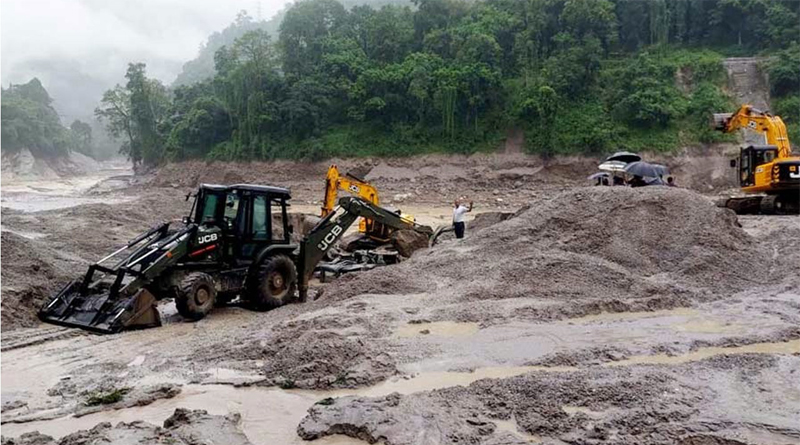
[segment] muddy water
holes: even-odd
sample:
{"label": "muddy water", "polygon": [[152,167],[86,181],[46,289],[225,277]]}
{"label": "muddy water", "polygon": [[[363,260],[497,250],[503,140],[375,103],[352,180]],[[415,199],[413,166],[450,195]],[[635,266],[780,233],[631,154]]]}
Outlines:
{"label": "muddy water", "polygon": [[[80,205],[102,203],[109,204],[125,202],[131,198],[114,197],[116,198],[90,196],[87,192],[106,183],[106,191],[126,187],[128,182],[123,179],[132,177],[132,170],[125,168],[114,168],[89,175],[63,179],[21,180],[4,182],[2,186],[3,191],[1,201],[2,207],[27,212],[35,212],[68,208]],[[117,181],[113,178],[122,178]]]}
{"label": "muddy water", "polygon": [[673,317],[681,317],[681,322],[670,323],[669,327],[674,330],[682,332],[706,334],[734,333],[740,331],[745,325],[714,318],[708,314],[692,308],[676,308],[674,309],[645,312],[628,312],[614,313],[606,312],[570,319],[569,322],[579,324],[626,321]]}
{"label": "muddy water", "polygon": [[[25,432],[37,430],[42,433],[56,437],[61,437],[78,430],[89,429],[102,422],[118,423],[142,420],[155,425],[161,425],[177,408],[202,409],[212,414],[225,415],[232,413],[241,413],[241,426],[250,441],[257,445],[286,444],[295,444],[306,443],[297,436],[295,429],[309,407],[320,399],[312,393],[307,394],[276,389],[254,388],[236,388],[226,385],[187,385],[176,398],[156,401],[148,406],[96,413],[78,418],[66,417],[48,421],[33,422],[22,424],[4,424],[2,428],[4,436],[17,436]],[[363,444],[364,442],[342,436],[335,436],[315,441],[314,443],[333,445]]]}
{"label": "muddy water", "polygon": [[683,355],[670,356],[665,354],[640,356],[636,356],[623,360],[604,364],[604,366],[614,367],[644,364],[678,364],[702,360],[708,358],[719,355],[728,354],[744,354],[748,353],[761,354],[800,354],[800,340],[793,340],[788,342],[776,343],[759,343],[734,347],[712,347],[702,348]]}
{"label": "muddy water", "polygon": [[473,335],[478,331],[479,327],[477,323],[463,323],[457,322],[444,321],[440,322],[434,322],[420,323],[401,325],[395,332],[395,336],[400,338],[427,335],[447,337],[467,337]]}
{"label": "muddy water", "polygon": [[[408,394],[459,385],[465,386],[483,378],[507,378],[535,371],[548,372],[569,372],[581,369],[576,367],[548,367],[524,366],[519,367],[495,367],[479,368],[472,372],[435,372],[421,373],[409,378],[397,378],[371,387],[355,390],[313,391],[255,387],[241,388],[220,384],[201,385],[195,384],[185,385],[182,392],[175,398],[157,401],[148,406],[96,413],[79,418],[65,417],[53,420],[3,425],[3,435],[14,436],[34,430],[57,437],[82,429],[88,429],[101,422],[127,422],[142,420],[159,425],[177,408],[204,409],[213,414],[239,413],[242,417],[242,429],[254,444],[304,443],[296,434],[295,428],[310,407],[319,400],[329,397],[358,396],[376,397],[394,393]],[[729,348],[711,347],[676,356],[658,355],[632,357],[621,361],[608,363],[603,366],[629,366],[643,364],[678,364],[705,359],[716,355],[752,353],[765,354],[800,354],[800,339],[781,343],[762,343]],[[538,438],[519,432],[514,423],[497,421],[498,428],[512,433],[529,442],[536,443]],[[604,414],[581,407],[565,406],[562,410],[571,415],[582,413],[593,418],[600,417]],[[364,442],[344,437],[330,437],[315,443],[334,444],[356,444]],[[222,369],[213,371],[219,377],[246,377],[241,374]]]}
{"label": "muddy water", "polygon": [[542,443],[542,439],[538,436],[532,435],[520,430],[515,420],[513,419],[508,421],[496,420],[491,420],[496,426],[497,431],[506,432],[512,435],[526,443],[533,443],[535,444]]}

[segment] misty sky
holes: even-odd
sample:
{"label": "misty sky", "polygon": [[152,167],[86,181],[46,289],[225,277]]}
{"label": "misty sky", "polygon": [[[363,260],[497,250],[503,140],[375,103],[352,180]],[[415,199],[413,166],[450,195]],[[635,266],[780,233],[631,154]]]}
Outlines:
{"label": "misty sky", "polygon": [[[199,47],[212,32],[221,30],[233,21],[238,11],[245,9],[256,19],[258,11],[259,0],[2,0],[0,7],[1,75],[3,87],[8,87],[9,83],[24,83],[36,75],[55,99],[55,105],[65,122],[91,114],[89,103],[98,101],[103,91],[122,81],[128,62],[139,61],[147,63],[148,75],[169,84],[180,71],[182,64],[196,56]],[[260,0],[261,17],[267,19],[283,7],[289,0]]]}

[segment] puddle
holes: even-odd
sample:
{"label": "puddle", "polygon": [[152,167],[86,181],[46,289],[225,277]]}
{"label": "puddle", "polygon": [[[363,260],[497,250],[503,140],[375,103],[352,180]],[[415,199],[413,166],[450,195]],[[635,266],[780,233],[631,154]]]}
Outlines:
{"label": "puddle", "polygon": [[697,317],[699,318],[694,318],[684,323],[671,325],[676,331],[695,333],[731,333],[741,331],[744,327],[740,325],[725,323],[712,320],[704,319]]}
{"label": "puddle", "polygon": [[678,364],[702,360],[714,356],[728,354],[743,354],[747,353],[768,354],[796,354],[800,353],[800,340],[791,340],[793,341],[778,343],[760,343],[742,346],[732,347],[712,347],[702,348],[683,355],[669,356],[665,354],[641,356],[636,356],[620,361],[605,363],[604,366],[611,367],[628,366],[642,364]]}
{"label": "puddle", "polygon": [[620,321],[675,316],[697,316],[701,314],[697,310],[689,308],[674,308],[676,309],[641,312],[603,312],[599,314],[590,315],[566,320],[567,322],[576,323],[589,323],[601,321]]}
{"label": "puddle", "polygon": [[82,429],[89,429],[101,422],[110,422],[113,426],[119,422],[129,422],[140,420],[156,425],[162,425],[164,420],[170,416],[176,408],[203,409],[212,414],[223,415],[230,413],[240,413],[242,421],[241,426],[248,439],[256,445],[289,444],[305,444],[309,443],[329,445],[337,445],[364,444],[364,442],[344,436],[334,436],[311,442],[304,441],[296,434],[296,427],[305,415],[308,408],[321,399],[312,392],[307,393],[286,391],[269,388],[236,388],[225,385],[186,385],[178,396],[172,399],[159,400],[147,406],[96,413],[78,418],[66,417],[48,421],[41,421],[22,424],[6,424],[2,426],[4,436],[18,436],[25,432],[37,430],[42,433],[55,437],[60,437]]}
{"label": "puddle", "polygon": [[[91,428],[101,422],[115,423],[142,420],[159,426],[178,408],[203,409],[212,414],[240,413],[242,417],[242,427],[245,433],[254,444],[295,444],[307,443],[297,436],[296,427],[314,403],[328,397],[340,397],[352,395],[374,397],[387,395],[395,392],[406,394],[459,385],[465,386],[484,378],[501,378],[514,376],[537,370],[554,372],[571,370],[571,368],[551,368],[528,366],[524,367],[490,367],[477,369],[473,372],[442,372],[422,373],[410,378],[400,378],[362,389],[325,391],[297,390],[283,390],[272,387],[236,387],[218,384],[194,384],[184,385],[180,394],[172,399],[163,399],[146,406],[97,413],[77,418],[67,417],[19,424],[7,423],[2,426],[5,436],[17,436],[23,433],[36,430],[55,437],[60,437],[78,430]],[[364,444],[358,440],[345,437],[332,437],[312,442],[331,445]],[[226,376],[242,376],[237,371],[220,368],[212,371]],[[151,383],[143,378],[137,385]],[[165,380],[158,378],[149,380],[160,382]]]}
{"label": "puddle", "polygon": [[411,378],[391,380],[376,385],[372,387],[340,394],[344,395],[377,396],[390,394],[394,392],[406,394],[455,386],[467,386],[475,381],[487,378],[505,378],[512,377],[535,371],[554,372],[565,372],[574,371],[578,368],[568,367],[517,366],[519,367],[491,367],[479,368],[472,372],[425,372],[417,374]]}
{"label": "puddle", "polygon": [[520,430],[515,420],[513,419],[508,421],[491,419],[491,421],[496,425],[496,430],[500,432],[507,432],[513,435],[527,443],[541,443],[544,441],[539,436],[532,435]]}
{"label": "puddle", "polygon": [[475,323],[463,323],[448,321],[442,321],[440,322],[434,322],[410,324],[401,325],[395,332],[395,336],[401,338],[405,338],[428,335],[446,337],[465,337],[473,335],[478,332],[479,326]]}

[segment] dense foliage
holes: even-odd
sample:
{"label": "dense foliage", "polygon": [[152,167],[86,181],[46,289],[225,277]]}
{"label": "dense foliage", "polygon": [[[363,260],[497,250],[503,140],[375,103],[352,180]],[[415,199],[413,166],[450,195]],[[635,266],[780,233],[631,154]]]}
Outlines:
{"label": "dense foliage", "polygon": [[91,152],[91,127],[73,123],[73,131],[62,125],[58,114],[52,106],[52,100],[40,81],[35,78],[25,84],[14,85],[2,90],[2,139],[4,153],[15,153],[27,148],[35,157],[54,157],[66,155],[71,150],[81,151],[87,154]]}
{"label": "dense foliage", "polygon": [[797,144],[800,139],[800,44],[794,44],[789,48],[778,53],[768,64],[768,69],[772,99],[773,110],[776,115],[781,116],[787,126],[790,140]]}
{"label": "dense foliage", "polygon": [[[138,164],[196,157],[228,159],[317,158],[351,155],[402,155],[430,151],[468,152],[496,146],[510,128],[525,129],[528,150],[545,154],[606,151],[613,148],[668,149],[687,143],[715,141],[719,136],[706,128],[710,112],[729,110],[733,105],[720,87],[724,82],[720,51],[742,54],[784,48],[800,40],[800,1],[779,0],[414,0],[412,5],[356,6],[350,9],[335,0],[299,0],[286,10],[277,37],[256,26],[214,52],[215,76],[175,88],[169,99],[161,86],[144,77],[144,66],[131,64],[126,87],[109,91],[98,114],[108,118],[113,132],[128,137],[125,149]],[[788,109],[797,104],[797,84],[791,73],[773,82],[774,93]],[[785,62],[792,51],[778,53],[777,74],[798,67]],[[239,16],[237,28],[247,29],[247,16]],[[112,104],[126,102],[124,114]]]}

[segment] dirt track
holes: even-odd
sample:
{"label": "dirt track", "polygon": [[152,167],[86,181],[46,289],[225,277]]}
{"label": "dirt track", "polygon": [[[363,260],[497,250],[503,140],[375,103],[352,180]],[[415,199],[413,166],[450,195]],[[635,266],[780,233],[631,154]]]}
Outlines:
{"label": "dirt track", "polygon": [[[408,160],[341,162],[343,170],[358,169],[379,187],[386,203],[402,208],[427,224],[447,223],[452,198],[467,194],[481,211],[521,211],[506,221],[471,229],[463,243],[450,240],[401,264],[343,278],[327,286],[320,300],[260,314],[235,307],[220,309],[199,323],[186,323],[171,315],[163,328],[102,337],[36,323],[33,314],[41,299],[65,280],[82,272],[86,264],[160,219],[179,219],[189,206],[181,197],[199,182],[257,182],[291,186],[297,212],[317,213],[325,164],[180,165],[168,167],[148,177],[119,177],[60,195],[52,184],[24,185],[3,196],[3,306],[2,427],[5,438],[36,430],[57,438],[105,422],[143,420],[159,426],[179,408],[208,410],[196,423],[215,426],[221,416],[238,413],[242,418],[224,422],[229,444],[243,433],[251,443],[295,443],[318,438],[325,443],[363,443],[358,439],[396,444],[439,443],[613,443],[752,444],[800,443],[800,328],[800,289],[796,280],[800,261],[800,224],[795,217],[738,217],[713,206],[710,198],[689,190],[581,188],[595,161],[569,158],[544,165],[537,159],[514,154],[464,158],[431,157]],[[694,168],[686,156],[671,160],[678,182],[706,193],[730,188],[722,156],[710,157],[707,169]],[[127,389],[119,402],[97,407],[84,406],[89,396]],[[15,202],[49,202],[46,210],[31,213],[8,208]],[[98,433],[134,437],[127,426]],[[65,437],[60,443],[84,443]]]}

